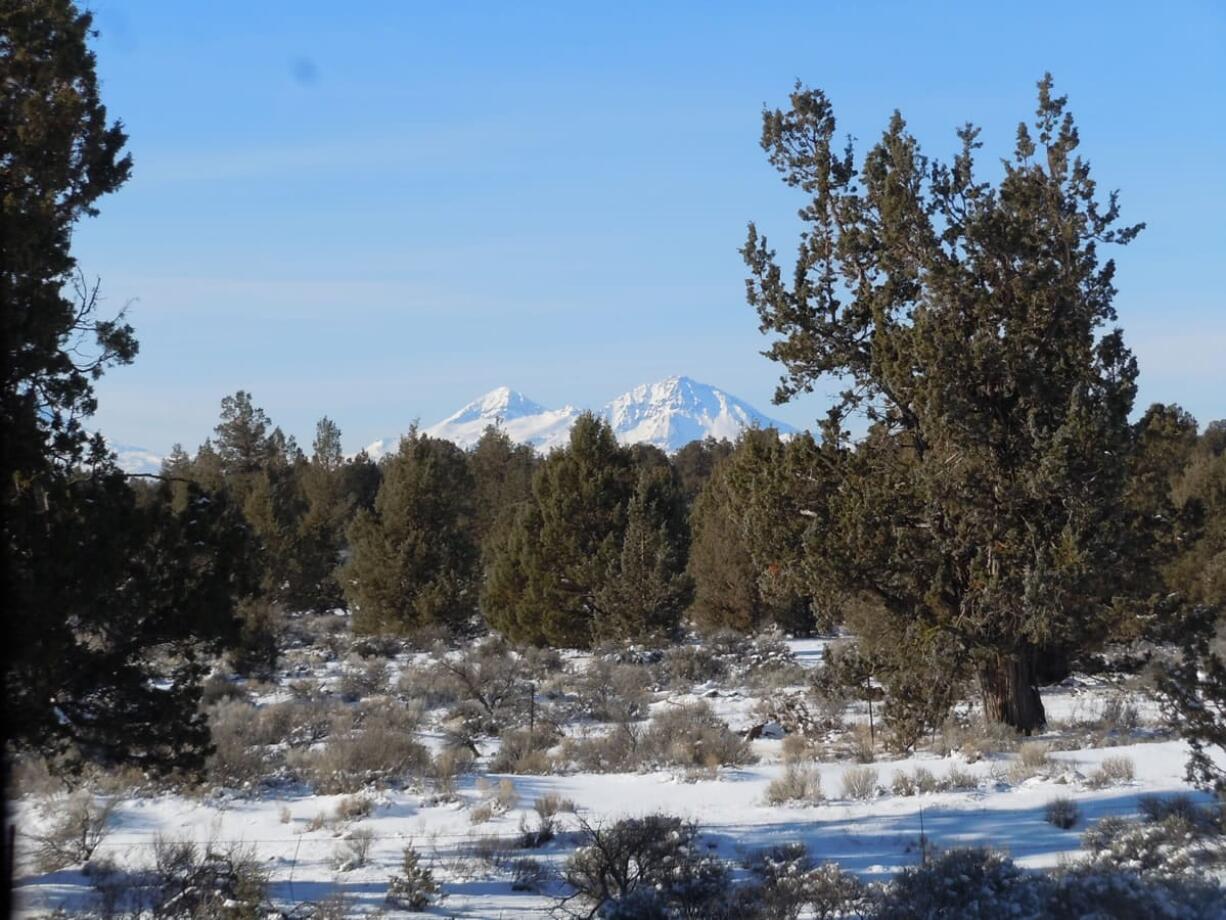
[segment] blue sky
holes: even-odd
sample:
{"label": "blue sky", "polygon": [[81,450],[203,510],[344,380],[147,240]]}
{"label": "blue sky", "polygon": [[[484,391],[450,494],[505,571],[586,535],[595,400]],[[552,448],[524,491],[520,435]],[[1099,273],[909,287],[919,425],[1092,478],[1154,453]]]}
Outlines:
{"label": "blue sky", "polygon": [[828,91],[843,129],[870,144],[898,107],[931,155],[952,153],[955,127],[968,120],[984,126],[983,165],[1009,152],[1016,123],[1033,112],[1035,81],[1048,69],[1068,96],[1101,188],[1121,188],[1125,219],[1146,221],[1150,229],[1117,256],[1120,318],[1142,367],[1140,402],[1178,401],[1203,421],[1226,416],[1226,221],[1226,6],[1216,2],[1028,4],[863,2],[640,4],[95,2],[104,102],[128,127],[135,175],[75,237],[81,268],[101,278],[111,307],[127,303],[143,347],[136,364],[103,378],[97,424],[112,440],[159,450],[179,440],[191,449],[210,432],[224,394],[247,388],[276,421],[307,444],[320,414],[337,419],[351,448],[403,430],[415,417],[430,424],[486,390],[504,383],[547,405],[598,405],[634,385],[678,373],[716,384],[798,427],[824,414],[826,392],[778,408],[769,404],[777,374],[745,300],[739,247],[753,218],[784,253],[793,249],[800,200],[780,183],[757,145],[762,105],[783,105],[795,78]]}

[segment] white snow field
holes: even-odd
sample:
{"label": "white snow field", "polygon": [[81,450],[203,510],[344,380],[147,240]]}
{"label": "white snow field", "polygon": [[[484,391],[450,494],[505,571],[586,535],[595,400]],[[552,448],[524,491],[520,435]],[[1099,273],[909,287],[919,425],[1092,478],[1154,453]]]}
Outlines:
{"label": "white snow field", "polygon": [[[399,871],[403,846],[412,841],[441,882],[445,898],[425,911],[428,915],[479,918],[546,917],[560,888],[556,881],[542,891],[513,891],[511,875],[470,857],[478,839],[499,834],[512,846],[537,797],[552,793],[573,801],[577,814],[563,814],[558,837],[542,848],[521,853],[558,868],[573,849],[578,818],[592,824],[660,812],[694,820],[708,845],[730,860],[781,842],[803,841],[818,860],[830,860],[868,879],[881,879],[919,860],[921,831],[936,848],[981,844],[1000,849],[1028,868],[1045,868],[1078,858],[1082,830],[1104,815],[1133,816],[1143,795],[1193,793],[1183,780],[1186,746],[1160,731],[1152,701],[1130,694],[1139,722],[1126,741],[1058,750],[1092,734],[1082,727],[1123,697],[1113,678],[1074,678],[1042,692],[1052,729],[1039,739],[1053,742],[1050,767],[1027,779],[1010,770],[1017,753],[974,755],[925,753],[899,760],[877,755],[877,793],[868,801],[849,801],[842,792],[843,773],[857,765],[850,757],[816,763],[826,800],[816,805],[767,805],[767,785],[784,771],[781,741],[772,725],[751,744],[759,762],[744,767],[612,774],[507,775],[519,796],[516,806],[474,826],[473,810],[502,775],[485,773],[491,748],[485,743],[476,773],[460,777],[458,801],[435,805],[429,784],[364,792],[374,803],[370,815],[343,822],[330,819],[346,795],[316,795],[303,785],[286,783],[209,792],[201,797],[162,794],[134,795],[120,802],[98,852],[129,868],[149,864],[157,838],[238,843],[250,849],[270,874],[272,900],[283,908],[344,893],[351,914],[386,910],[388,916],[406,915],[385,905],[389,876]],[[86,908],[94,896],[80,865],[41,875],[33,867],[28,847],[19,866],[19,898],[24,915]],[[782,693],[788,688],[754,689],[711,684],[656,695],[654,711],[703,698],[737,731],[750,727],[758,696]],[[908,795],[890,793],[895,774],[925,767],[939,780],[958,770],[972,774],[975,788]],[[373,833],[368,864],[345,871],[336,868],[336,854],[357,827]],[[1130,757],[1134,778],[1096,789],[1089,778],[1106,758]],[[1082,819],[1068,831],[1045,822],[1045,805],[1059,795],[1075,800]],[[56,810],[29,796],[19,804],[18,827],[34,835]],[[818,664],[824,639],[788,642],[801,666]],[[335,660],[319,664],[315,676],[335,681],[341,665]],[[263,705],[289,695],[265,684],[255,699]],[[436,750],[443,742],[427,717],[422,740]],[[863,704],[854,704],[843,715],[851,723],[868,718]],[[394,670],[412,667],[421,655],[396,657]],[[584,667],[586,657],[569,657],[569,667]]]}

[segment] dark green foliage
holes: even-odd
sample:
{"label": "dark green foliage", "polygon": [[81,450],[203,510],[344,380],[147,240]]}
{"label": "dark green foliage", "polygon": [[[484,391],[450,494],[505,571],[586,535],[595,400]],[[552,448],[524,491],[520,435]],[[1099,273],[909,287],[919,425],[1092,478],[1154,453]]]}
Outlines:
{"label": "dark green foliage", "polygon": [[493,532],[482,604],[488,623],[516,642],[584,647],[605,638],[641,638],[666,635],[673,630],[688,599],[688,583],[683,574],[688,544],[681,491],[665,455],[655,449],[627,449],[618,445],[608,424],[587,413],[575,422],[567,447],[552,452],[534,473],[530,498],[513,507],[513,518]]}
{"label": "dark green foliage", "polygon": [[76,221],[96,214],[98,201],[126,182],[132,161],[122,151],[127,138],[99,101],[94,55],[88,48],[92,18],[62,0],[6,4],[0,12],[0,145],[0,286],[4,384],[0,397],[0,485],[3,496],[6,626],[4,687],[6,738],[13,747],[66,748],[85,756],[161,768],[199,766],[208,735],[196,710],[202,657],[235,634],[234,601],[250,587],[250,538],[235,508],[223,498],[184,488],[175,499],[166,488],[136,490],[114,466],[100,436],[87,439],[82,424],[97,409],[93,385],[109,365],[130,362],[138,350],[132,329],[121,320],[99,317],[99,287],[86,282],[69,250]]}
{"label": "dark green foliage", "polygon": [[691,508],[690,519],[693,542],[688,570],[695,584],[694,602],[689,612],[696,625],[708,630],[727,628],[746,632],[772,621],[788,631],[804,634],[814,628],[810,599],[804,595],[804,535],[807,525],[801,496],[809,485],[795,460],[812,441],[785,445],[774,430],[746,430],[730,453],[717,464]]}
{"label": "dark green foliage", "polygon": [[687,506],[692,504],[702,490],[722,459],[733,452],[733,444],[727,440],[717,440],[711,437],[700,440],[693,441],[685,445],[672,456],[672,464],[678,478]]}
{"label": "dark green foliage", "polygon": [[6,671],[5,700],[14,738],[46,750],[73,744],[85,757],[132,762],[156,768],[198,768],[207,749],[207,727],[197,708],[207,657],[237,638],[236,599],[254,588],[251,537],[238,511],[220,495],[207,495],[191,486],[183,511],[172,511],[169,490],[163,486],[139,495],[114,471],[60,482],[49,492],[39,531],[28,534],[30,554],[8,596],[22,609],[42,612],[24,637],[26,654]]}
{"label": "dark green foliage", "polygon": [[635,475],[628,451],[618,445],[609,426],[589,413],[576,420],[567,447],[552,452],[533,476],[532,501],[518,508],[513,524],[497,540],[482,602],[487,621],[514,641],[565,646],[588,647],[597,633],[597,594],[619,562],[629,500],[634,491]]}
{"label": "dark green foliage", "polygon": [[681,493],[666,460],[663,465],[656,464],[640,468],[638,485],[629,501],[621,552],[596,595],[595,604],[600,614],[594,625],[594,636],[598,639],[637,641],[647,638],[664,638],[675,632],[691,595],[691,583],[684,570],[688,539]]}
{"label": "dark green foliage", "polygon": [[[944,632],[956,661],[975,669],[990,717],[1029,731],[1045,721],[1035,684],[1037,660],[1052,650],[1080,650],[1103,637],[1119,616],[1117,605],[1148,590],[1147,549],[1124,506],[1132,431],[1127,419],[1135,393],[1136,365],[1114,323],[1114,264],[1098,260],[1101,243],[1129,243],[1141,227],[1119,227],[1116,198],[1100,203],[1071,117],[1043,79],[1034,130],[1019,125],[1015,151],[996,186],[974,175],[978,129],[960,129],[961,150],[949,165],[925,157],[898,114],[858,168],[851,147],[835,149],[835,118],[823,93],[797,87],[789,110],[765,113],[762,143],[787,184],[803,192],[806,229],[790,284],[765,239],[752,227],[743,253],[752,273],[747,292],[766,332],[777,336],[767,353],[786,368],[776,399],[787,400],[828,374],[848,381],[808,462],[810,479],[838,484],[811,496],[806,576],[816,597],[867,596],[900,636]],[[842,426],[853,411],[868,417],[871,436],[853,447]]]}
{"label": "dark green foliage", "polygon": [[478,551],[472,537],[473,481],[465,453],[450,442],[433,439],[413,431],[401,440],[398,452],[387,459],[373,511],[360,511],[348,531],[352,556],[342,569],[341,580],[352,611],[353,629],[358,632],[412,633],[430,625],[458,629],[468,624],[477,610]]}
{"label": "dark green foliage", "polygon": [[348,487],[345,463],[341,446],[341,432],[336,424],[326,417],[318,421],[311,459],[298,467],[298,482],[304,506],[296,533],[299,585],[294,608],[322,612],[343,606],[343,593],[335,576],[346,542],[345,531],[354,514],[355,496]]}
{"label": "dark green foliage", "polygon": [[494,534],[497,529],[504,530],[512,525],[516,511],[531,499],[532,491],[532,479],[536,464],[535,454],[530,446],[515,444],[504,431],[491,425],[485,431],[469,455],[474,482],[474,540],[482,547],[483,557],[488,563],[491,549],[495,544]]}

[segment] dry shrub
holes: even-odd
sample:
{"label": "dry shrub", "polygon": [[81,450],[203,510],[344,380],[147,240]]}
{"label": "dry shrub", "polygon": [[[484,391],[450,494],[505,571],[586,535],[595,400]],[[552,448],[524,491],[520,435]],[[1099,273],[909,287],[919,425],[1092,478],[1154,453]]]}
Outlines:
{"label": "dry shrub", "polygon": [[701,646],[689,645],[680,645],[668,649],[657,666],[662,683],[677,689],[686,689],[696,684],[702,684],[720,681],[728,675],[727,665],[710,650]]}
{"label": "dry shrub", "polygon": [[489,763],[489,772],[540,775],[551,773],[553,764],[548,752],[558,742],[558,736],[552,729],[538,728],[532,732],[526,729],[511,729],[503,731],[500,737],[500,747]]}
{"label": "dry shrub", "polygon": [[784,737],[781,744],[781,759],[784,764],[795,764],[815,760],[815,750],[811,742],[803,736],[798,734],[789,734]]}
{"label": "dry shrub", "polygon": [[749,742],[730,730],[727,724],[717,718],[711,708],[705,701],[659,710],[653,717],[643,736],[639,746],[645,765],[687,767],[736,766],[755,762]]}
{"label": "dry shrub", "polygon": [[386,661],[379,659],[372,659],[365,661],[349,661],[339,677],[337,689],[340,696],[348,702],[355,702],[371,697],[385,695],[389,688],[389,673]]}
{"label": "dry shrub", "polygon": [[875,769],[865,766],[847,767],[842,776],[842,789],[844,797],[855,800],[867,800],[876,796],[877,788],[878,774]]}
{"label": "dry shrub", "polygon": [[563,740],[560,755],[561,760],[583,773],[602,773],[629,772],[639,769],[641,765],[639,746],[644,731],[641,726],[630,723],[623,723],[613,727],[610,731],[585,734],[580,737],[569,737]]}
{"label": "dry shrub", "polygon": [[1071,829],[1080,820],[1080,810],[1077,805],[1072,799],[1065,797],[1058,797],[1049,801],[1045,807],[1044,815],[1046,821],[1056,827],[1064,830]]}
{"label": "dry shrub", "polygon": [[369,856],[374,840],[374,832],[369,828],[360,827],[351,831],[338,847],[333,857],[333,866],[337,871],[346,872],[366,866],[369,861]]}
{"label": "dry shrub", "polygon": [[260,741],[255,706],[236,700],[228,700],[215,705],[207,714],[213,750],[205,762],[209,780],[217,785],[242,786],[257,782],[272,772],[275,755],[268,751]]}
{"label": "dry shrub", "polygon": [[462,748],[444,748],[435,755],[432,766],[431,774],[435,784],[435,796],[437,801],[444,802],[454,801],[457,796],[458,777],[472,770],[475,760],[470,750]]}
{"label": "dry shrub", "polygon": [[334,816],[337,821],[353,821],[369,816],[373,810],[373,801],[365,796],[350,796],[342,799],[336,805]]}
{"label": "dry shrub", "polygon": [[597,721],[620,722],[637,720],[645,717],[652,698],[650,687],[652,682],[650,671],[639,665],[618,663],[605,659],[595,659],[576,677],[574,689],[581,712]]}
{"label": "dry shrub", "polygon": [[856,724],[851,730],[851,754],[858,764],[867,764],[875,761],[875,745],[872,732],[867,724]]}
{"label": "dry shrub", "polygon": [[891,781],[891,793],[897,796],[909,797],[917,794],[918,788],[914,777],[902,770],[898,770],[894,775]]}
{"label": "dry shrub", "polygon": [[121,799],[116,797],[100,800],[84,788],[64,797],[48,798],[39,805],[48,822],[45,828],[31,836],[36,845],[35,861],[39,872],[47,873],[87,862],[108,833],[108,824]]}
{"label": "dry shrub", "polygon": [[402,780],[408,776],[423,776],[430,767],[429,751],[411,736],[376,722],[364,728],[330,736],[321,748],[300,752],[295,761],[297,767],[318,792],[329,794],[357,792],[368,784]]}
{"label": "dry shrub", "polygon": [[767,787],[766,796],[766,803],[775,806],[796,802],[814,805],[819,804],[823,799],[820,774],[814,767],[807,768],[789,764],[781,775],[772,780]]}
{"label": "dry shrub", "polygon": [[1135,777],[1135,765],[1131,757],[1120,755],[1105,758],[1100,765],[1087,779],[1087,784],[1092,788],[1100,788],[1132,782]]}
{"label": "dry shrub", "polygon": [[469,820],[470,824],[475,825],[486,823],[493,819],[495,814],[493,804],[487,801],[480,803],[473,807],[469,813]]}
{"label": "dry shrub", "polygon": [[945,778],[941,785],[943,789],[951,791],[973,791],[979,787],[979,779],[972,771],[956,766],[952,766],[947,773]]}

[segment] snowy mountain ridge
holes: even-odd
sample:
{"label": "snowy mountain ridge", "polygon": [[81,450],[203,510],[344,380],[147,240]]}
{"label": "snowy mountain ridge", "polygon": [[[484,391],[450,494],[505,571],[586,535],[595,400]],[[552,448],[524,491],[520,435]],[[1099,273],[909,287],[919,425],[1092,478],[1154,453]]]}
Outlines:
{"label": "snowy mountain ridge", "polygon": [[[657,382],[640,385],[609,402],[596,413],[608,421],[622,444],[647,443],[672,453],[688,443],[708,437],[733,440],[746,428],[775,428],[787,436],[795,432],[795,428],[764,415],[744,401],[716,387],[684,376],[673,376]],[[475,445],[488,425],[498,424],[513,441],[530,445],[543,452],[565,444],[580,410],[571,405],[551,410],[506,387],[500,387],[476,399],[438,423],[422,429],[423,434],[451,441],[466,449]],[[374,442],[365,449],[373,459],[395,449],[398,437]]]}

